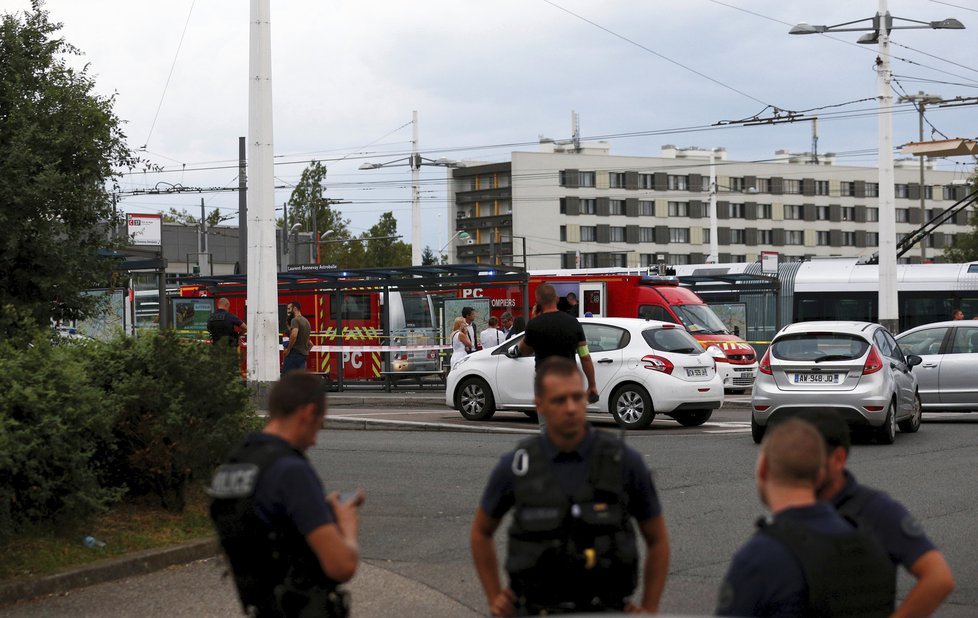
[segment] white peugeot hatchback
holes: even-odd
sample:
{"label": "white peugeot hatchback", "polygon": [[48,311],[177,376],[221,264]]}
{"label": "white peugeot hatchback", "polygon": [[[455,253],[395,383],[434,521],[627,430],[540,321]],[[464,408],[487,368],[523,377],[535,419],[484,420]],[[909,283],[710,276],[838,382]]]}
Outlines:
{"label": "white peugeot hatchback", "polygon": [[[589,407],[590,412],[610,412],[621,427],[632,429],[647,428],[657,413],[669,416],[685,426],[699,426],[711,417],[713,410],[722,407],[724,390],[712,356],[680,326],[665,322],[628,318],[580,318],[593,362],[600,399]],[[517,410],[533,415],[533,383],[535,359],[531,357],[515,357],[522,334],[495,348],[474,353],[463,359],[448,375],[445,404],[456,409],[468,420],[487,420],[498,410]]]}

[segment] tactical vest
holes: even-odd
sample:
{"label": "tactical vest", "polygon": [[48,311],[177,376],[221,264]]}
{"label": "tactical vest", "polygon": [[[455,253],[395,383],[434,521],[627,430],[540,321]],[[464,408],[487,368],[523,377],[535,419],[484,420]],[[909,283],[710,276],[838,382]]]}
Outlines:
{"label": "tactical vest", "polygon": [[302,452],[276,441],[241,447],[216,471],[209,490],[212,497],[210,512],[223,550],[230,562],[236,586],[245,612],[251,615],[279,617],[303,615],[309,617],[346,615],[333,606],[340,602],[347,603],[336,583],[326,577],[315,554],[297,529],[273,530],[259,518],[255,510],[254,493],[263,474],[274,462],[283,457],[305,458]]}
{"label": "tactical vest", "polygon": [[511,587],[524,608],[621,609],[624,601],[634,592],[637,582],[638,556],[635,533],[627,510],[628,502],[622,479],[622,443],[614,438],[598,431],[590,458],[588,477],[574,496],[565,495],[555,478],[551,462],[544,452],[539,435],[522,441],[514,457],[515,505],[510,529],[506,565]]}
{"label": "tactical vest", "polygon": [[808,589],[808,603],[805,617],[853,617],[868,618],[890,616],[895,609],[896,571],[888,556],[876,539],[866,531],[859,530],[839,535],[820,534],[801,523],[783,519],[770,524],[762,520],[757,523],[761,533],[769,535],[784,544],[800,563],[804,572]]}
{"label": "tactical vest", "polygon": [[228,319],[228,311],[221,309],[212,312],[208,318],[206,327],[211,336],[212,343],[218,343],[227,337],[230,345],[237,345],[237,335]]}

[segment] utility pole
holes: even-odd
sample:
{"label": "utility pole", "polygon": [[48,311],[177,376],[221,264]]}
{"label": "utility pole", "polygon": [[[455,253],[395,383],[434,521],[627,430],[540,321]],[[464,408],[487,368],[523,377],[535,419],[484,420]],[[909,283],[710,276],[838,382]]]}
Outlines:
{"label": "utility pole", "polygon": [[200,205],[200,231],[198,243],[198,265],[201,276],[213,274],[210,272],[207,237],[207,225],[205,213],[205,207],[204,198],[201,198]]}
{"label": "utility pole", "polygon": [[892,25],[892,19],[888,11],[887,0],[879,0],[878,12],[874,18],[875,33],[878,38],[877,79],[879,103],[878,125],[879,129],[879,194],[878,198],[879,214],[879,278],[878,321],[892,332],[899,332],[899,315],[896,264],[895,184],[892,131],[892,97],[889,35]]}
{"label": "utility pole", "polygon": [[238,249],[238,260],[239,274],[247,273],[248,238],[247,231],[248,226],[247,219],[247,148],[246,137],[239,137],[238,144],[239,148],[238,201],[238,224],[239,228]]}
{"label": "utility pole", "polygon": [[412,266],[418,266],[422,265],[422,237],[420,191],[419,183],[420,179],[421,156],[419,150],[419,138],[418,113],[415,109],[412,114],[412,152],[410,164],[412,179]]}
{"label": "utility pole", "polygon": [[[944,102],[941,97],[933,95],[928,95],[919,90],[918,95],[911,95],[901,96],[898,102],[909,102],[914,103],[919,112],[919,141],[923,143],[924,137],[924,115],[926,105]],[[926,196],[925,183],[925,154],[919,154],[920,186],[920,204],[921,224],[927,221],[925,201]],[[922,239],[919,244],[921,262],[926,262],[926,244]]]}
{"label": "utility pole", "polygon": [[715,162],[716,152],[716,148],[711,148],[710,153],[710,191],[709,195],[710,213],[710,256],[707,263],[719,263],[718,242],[717,186]]}

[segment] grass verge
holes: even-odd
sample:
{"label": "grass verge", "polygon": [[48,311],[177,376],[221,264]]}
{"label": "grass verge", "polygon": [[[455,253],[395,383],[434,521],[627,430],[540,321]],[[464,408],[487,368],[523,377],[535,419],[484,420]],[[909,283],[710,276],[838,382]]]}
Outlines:
{"label": "grass verge", "polygon": [[[187,505],[183,513],[171,513],[160,508],[158,497],[150,496],[129,499],[114,506],[107,512],[93,521],[87,529],[71,532],[38,530],[0,541],[0,581],[24,577],[47,575],[106,558],[115,557],[138,551],[171,546],[197,539],[214,536],[214,530],[208,515],[209,499],[201,488],[188,488]],[[83,543],[83,537],[89,534],[106,543],[104,549],[89,549]]]}

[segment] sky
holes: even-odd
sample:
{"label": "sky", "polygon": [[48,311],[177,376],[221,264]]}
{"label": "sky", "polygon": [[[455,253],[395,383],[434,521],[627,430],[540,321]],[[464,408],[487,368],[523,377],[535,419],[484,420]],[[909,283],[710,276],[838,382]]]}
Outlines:
{"label": "sky", "polygon": [[[536,150],[539,138],[569,139],[572,110],[578,112],[582,139],[607,139],[613,154],[657,156],[662,145],[725,147],[731,160],[768,160],[776,150],[811,151],[811,122],[756,126],[713,126],[720,121],[772,116],[772,108],[797,111],[869,100],[819,111],[819,153],[839,152],[838,164],[874,166],[878,142],[876,45],[855,45],[859,32],[790,37],[787,30],[798,22],[831,25],[873,17],[880,0],[449,0],[277,0],[271,7],[274,145],[276,204],[282,206],[310,159],[322,160],[329,170],[326,196],[336,200],[354,235],[366,230],[386,211],[394,211],[405,241],[410,241],[410,172],[403,160],[410,151],[412,110],[418,110],[420,153],[431,160],[506,161],[513,150]],[[112,96],[131,146],[164,171],[123,175],[123,191],[178,185],[189,187],[237,187],[238,136],[247,136],[249,3],[244,0],[169,0],[162,2],[123,0],[48,0],[44,5],[65,39],[84,53],[70,62],[86,65],[100,95]],[[978,0],[889,0],[892,16],[925,21],[956,17],[968,30],[894,30],[892,59],[897,94],[923,92],[945,98],[978,96]],[[423,242],[437,251],[448,242],[445,169],[422,167]],[[237,224],[237,194],[217,193],[124,197],[119,204],[125,212],[157,212],[175,208],[199,212],[200,199]],[[927,120],[949,137],[976,137],[978,107],[927,108]],[[904,103],[894,115],[894,145],[917,140],[918,111]],[[938,168],[966,172],[974,162],[960,158],[938,162]],[[29,9],[29,0],[0,0],[0,13]],[[382,169],[358,171],[365,161],[395,164]]]}

